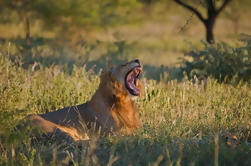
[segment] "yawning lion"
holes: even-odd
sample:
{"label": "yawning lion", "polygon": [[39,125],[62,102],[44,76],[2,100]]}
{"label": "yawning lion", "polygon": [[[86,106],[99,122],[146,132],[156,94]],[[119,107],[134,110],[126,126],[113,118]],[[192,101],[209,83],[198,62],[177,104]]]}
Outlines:
{"label": "yawning lion", "polygon": [[71,137],[74,141],[87,139],[86,132],[88,130],[105,134],[115,132],[131,133],[133,129],[141,127],[141,121],[140,121],[137,109],[132,99],[133,96],[139,96],[141,93],[141,86],[138,77],[142,70],[139,60],[135,60],[116,67],[107,72],[103,73],[101,76],[101,81],[97,90],[91,99],[91,100],[83,104],[69,107],[44,114],[30,115],[29,118],[33,124],[43,130],[48,135],[52,134],[63,133]]}

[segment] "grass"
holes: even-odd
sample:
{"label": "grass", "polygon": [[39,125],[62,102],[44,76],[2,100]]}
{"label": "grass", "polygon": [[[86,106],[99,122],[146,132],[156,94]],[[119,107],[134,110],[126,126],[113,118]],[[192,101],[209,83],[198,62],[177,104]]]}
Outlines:
{"label": "grass", "polygon": [[[24,117],[32,113],[42,113],[67,106],[86,102],[93,94],[99,83],[99,75],[92,70],[87,71],[86,67],[73,66],[69,72],[66,67],[58,64],[46,66],[42,63],[25,64],[16,49],[9,45],[0,52],[0,131],[1,135],[0,150],[0,165],[126,165],[249,165],[251,152],[250,142],[251,138],[251,88],[250,83],[241,83],[235,86],[228,84],[221,84],[209,77],[206,85],[191,82],[185,78],[180,82],[174,80],[162,79],[158,81],[151,79],[141,78],[145,85],[143,96],[135,101],[140,111],[140,117],[143,123],[143,128],[138,130],[135,135],[127,136],[113,136],[70,144],[67,144],[63,141],[52,141],[45,143],[31,141],[26,132],[18,134],[11,129]],[[230,136],[234,136],[237,140],[231,140]],[[226,141],[226,133],[230,139]]]}

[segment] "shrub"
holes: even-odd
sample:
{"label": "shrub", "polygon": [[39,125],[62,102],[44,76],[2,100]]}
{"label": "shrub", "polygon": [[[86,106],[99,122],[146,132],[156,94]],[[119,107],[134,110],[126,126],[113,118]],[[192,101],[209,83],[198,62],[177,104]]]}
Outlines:
{"label": "shrub", "polygon": [[220,82],[228,82],[234,79],[238,81],[243,80],[245,81],[250,80],[251,76],[251,36],[246,35],[242,35],[241,41],[244,42],[244,46],[236,47],[236,48],[224,43],[209,44],[205,42],[204,43],[205,48],[200,51],[192,51],[185,55],[187,57],[184,61],[183,71],[185,71],[190,79],[195,76],[200,79],[205,78],[209,76],[216,78]]}

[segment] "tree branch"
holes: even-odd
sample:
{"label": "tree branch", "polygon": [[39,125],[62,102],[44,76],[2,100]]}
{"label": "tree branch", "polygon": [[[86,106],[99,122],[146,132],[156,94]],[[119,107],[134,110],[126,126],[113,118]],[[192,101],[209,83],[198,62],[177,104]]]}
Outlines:
{"label": "tree branch", "polygon": [[227,5],[231,0],[225,0],[221,7],[217,10],[216,9],[216,14],[219,14]]}
{"label": "tree branch", "polygon": [[191,6],[185,3],[180,0],[175,0],[173,1],[180,5],[186,8],[191,11],[203,22],[205,22],[206,21],[201,14],[202,13],[198,13],[200,12]]}

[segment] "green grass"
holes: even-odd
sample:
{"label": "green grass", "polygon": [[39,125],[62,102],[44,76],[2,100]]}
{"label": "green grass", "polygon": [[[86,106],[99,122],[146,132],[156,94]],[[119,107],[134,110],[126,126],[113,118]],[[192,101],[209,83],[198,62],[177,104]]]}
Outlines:
{"label": "green grass", "polygon": [[[23,136],[27,133],[19,135],[11,129],[25,116],[32,113],[42,113],[71,105],[83,103],[90,99],[99,84],[99,75],[92,70],[87,71],[85,67],[75,66],[69,71],[65,65],[60,65],[54,59],[55,65],[47,65],[40,63],[22,64],[22,54],[28,52],[20,52],[8,45],[0,53],[0,132],[1,136],[0,149],[0,165],[68,165],[69,161],[72,165],[218,165],[250,165],[251,146],[247,144],[251,139],[251,88],[250,83],[241,83],[235,86],[228,84],[221,84],[209,77],[206,85],[191,82],[185,78],[180,82],[163,78],[159,81],[143,78],[145,95],[135,101],[140,111],[140,117],[143,123],[143,128],[138,130],[135,135],[127,136],[113,136],[77,143],[67,144],[63,141],[51,141],[46,143],[32,142],[30,138]],[[223,133],[230,133],[238,138],[238,142],[228,145]],[[113,50],[108,49],[110,54],[121,53]],[[147,67],[145,73],[149,72]]]}

